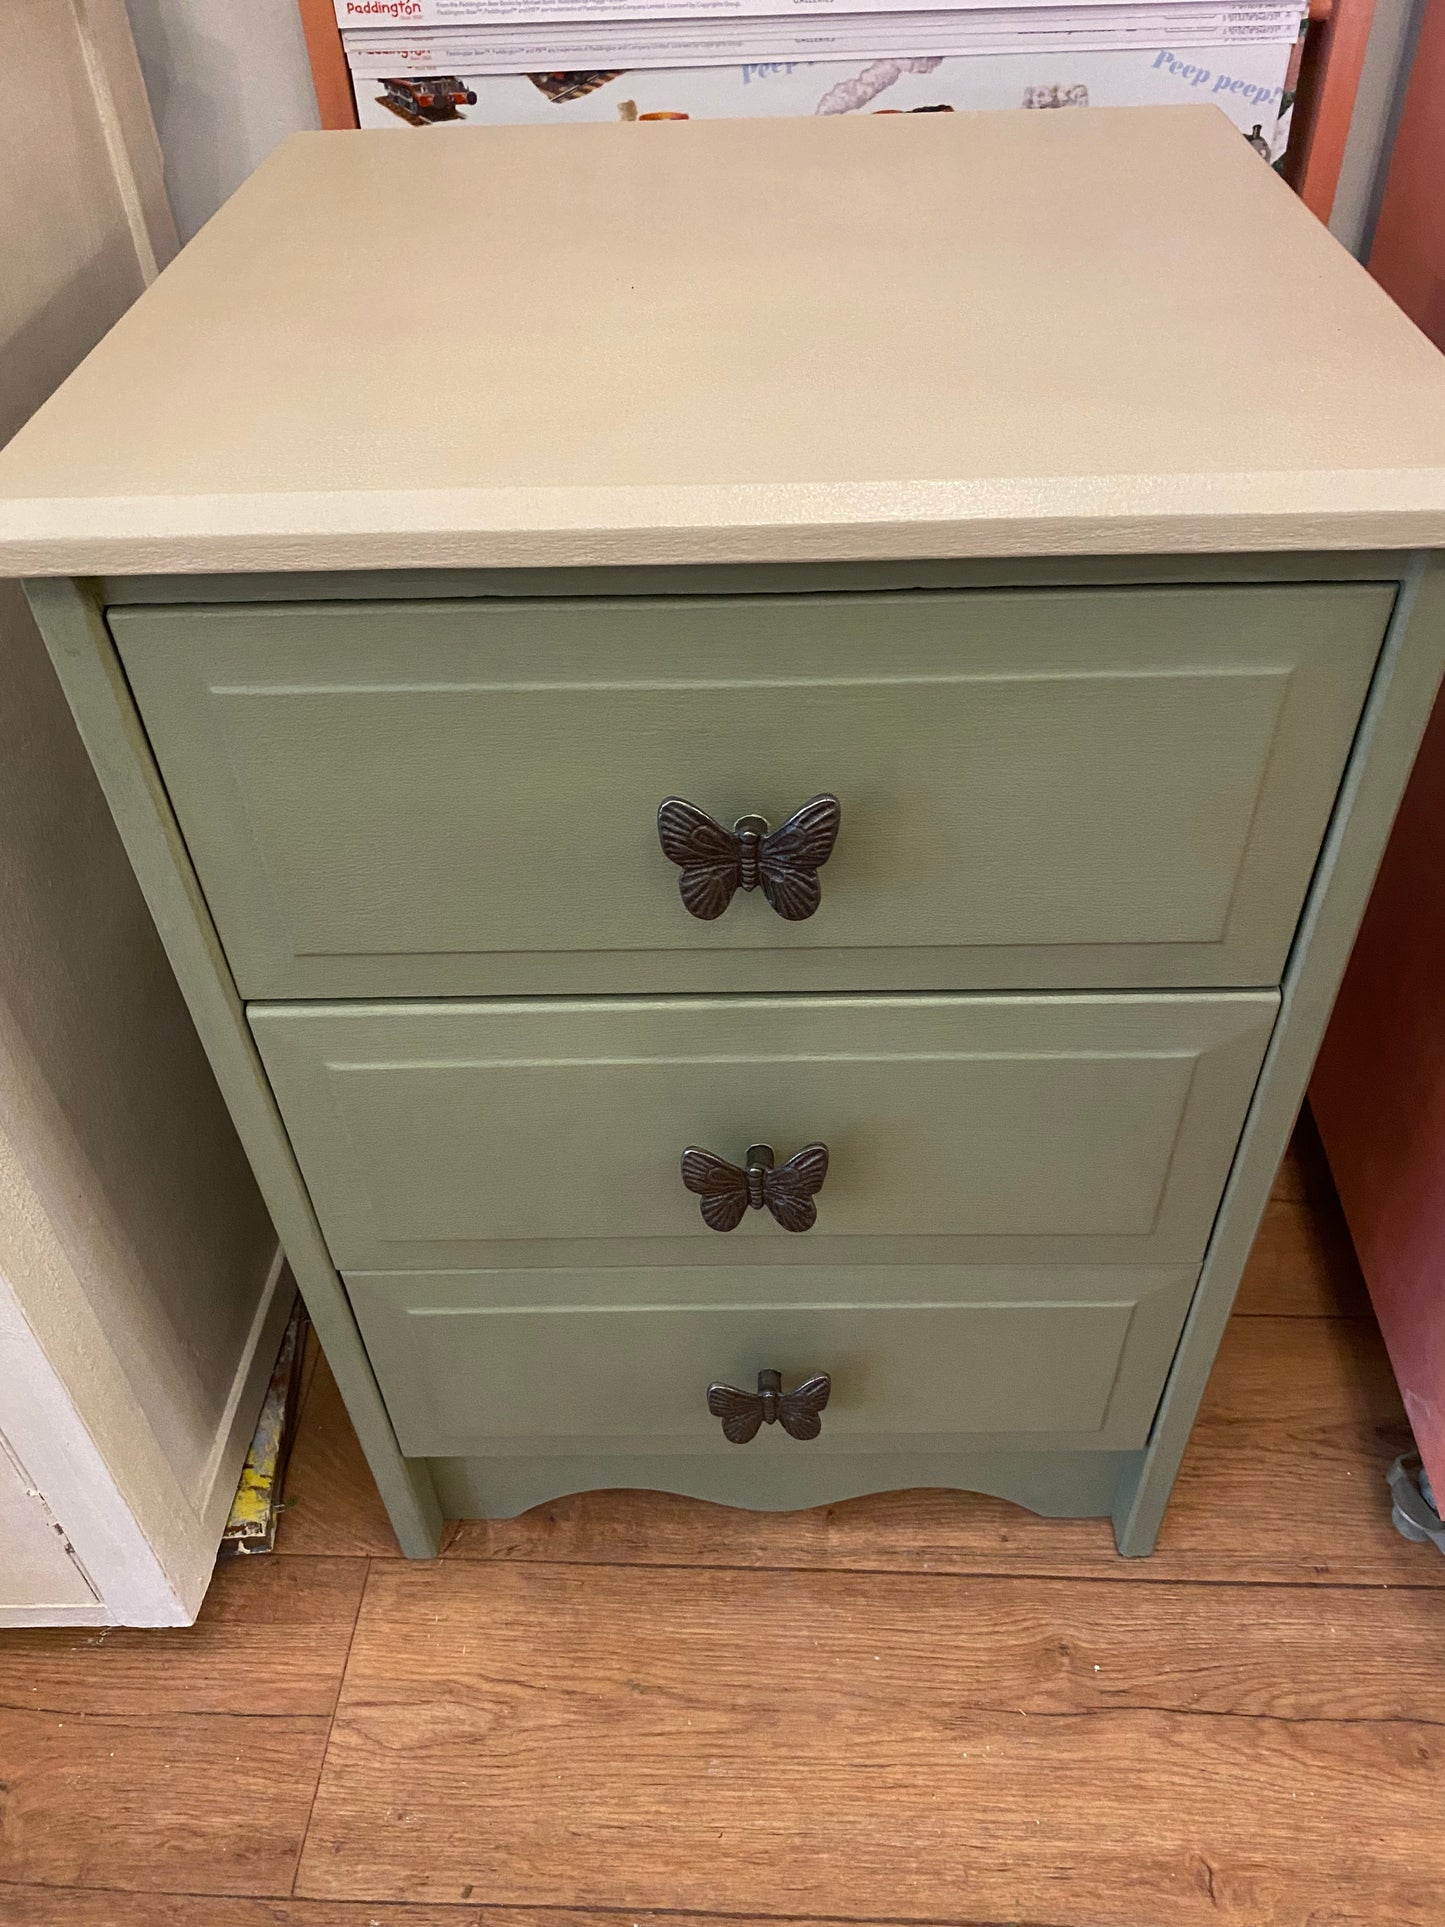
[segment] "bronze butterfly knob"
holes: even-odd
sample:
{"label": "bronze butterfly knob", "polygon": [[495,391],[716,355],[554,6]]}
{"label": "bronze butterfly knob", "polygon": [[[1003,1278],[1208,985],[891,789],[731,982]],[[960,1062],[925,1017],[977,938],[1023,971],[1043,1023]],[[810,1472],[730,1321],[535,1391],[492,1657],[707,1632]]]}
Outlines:
{"label": "bronze butterfly knob", "polygon": [[780,1423],[789,1436],[804,1441],[820,1436],[822,1412],[829,1400],[832,1382],[827,1374],[813,1375],[791,1391],[783,1392],[781,1374],[775,1370],[760,1370],[756,1394],[717,1382],[709,1386],[707,1393],[708,1412],[721,1420],[723,1432],[731,1443],[745,1444],[755,1437],[762,1424]]}
{"label": "bronze butterfly knob", "polygon": [[766,1209],[786,1231],[805,1232],[816,1222],[817,1210],[813,1200],[828,1174],[829,1156],[827,1145],[817,1142],[806,1145],[783,1164],[775,1165],[773,1147],[763,1144],[750,1146],[742,1168],[701,1147],[689,1146],[681,1157],[681,1177],[686,1189],[699,1197],[701,1215],[711,1229],[724,1233],[737,1227],[748,1209]]}
{"label": "bronze butterfly knob", "polygon": [[678,797],[666,797],[658,808],[657,826],[662,852],[680,869],[679,890],[685,909],[698,920],[714,920],[726,910],[736,891],[761,888],[770,907],[787,921],[802,921],[814,915],[822,894],[817,872],[831,856],[840,825],[841,807],[837,796],[825,793],[814,796],[778,829],[770,831],[766,817],[749,814],[738,819],[731,832],[695,804]]}

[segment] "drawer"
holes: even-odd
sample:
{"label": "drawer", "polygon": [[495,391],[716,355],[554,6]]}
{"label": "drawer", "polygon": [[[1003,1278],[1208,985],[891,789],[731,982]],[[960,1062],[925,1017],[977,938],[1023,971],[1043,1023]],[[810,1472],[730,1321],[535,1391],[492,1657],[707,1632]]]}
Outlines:
{"label": "drawer", "polygon": [[[1395,591],[1390,584],[1337,583],[1042,591],[113,609],[109,621],[240,990],[248,998],[640,992],[1260,985],[1278,982]],[[739,892],[715,921],[689,916],[655,830],[659,802],[678,794],[727,826],[752,813],[776,826],[817,792],[836,793],[843,818],[814,916],[785,922],[758,891]]]}
{"label": "drawer", "polygon": [[[926,1447],[929,1441],[1129,1449],[1145,1442],[1195,1280],[1193,1269],[868,1269],[786,1270],[724,1267],[663,1273],[472,1273],[352,1275],[346,1281],[403,1451],[415,1455],[550,1450],[786,1452]],[[713,1380],[752,1390],[762,1370],[778,1370],[787,1389],[822,1371],[833,1381],[818,1441],[796,1441],[775,1423],[741,1449],[725,1440],[705,1401]]]}
{"label": "drawer", "polygon": [[[1155,996],[746,998],[250,1007],[251,1023],[331,1250],[341,1270],[505,1268],[521,1265],[859,1262],[1170,1263],[1200,1260],[1278,1004],[1273,991]],[[696,1144],[739,1166],[751,1144],[770,1143],[781,1161],[818,1139],[831,1155],[813,1230],[793,1235],[760,1208],[726,1234],[709,1228],[680,1176],[681,1152]]]}

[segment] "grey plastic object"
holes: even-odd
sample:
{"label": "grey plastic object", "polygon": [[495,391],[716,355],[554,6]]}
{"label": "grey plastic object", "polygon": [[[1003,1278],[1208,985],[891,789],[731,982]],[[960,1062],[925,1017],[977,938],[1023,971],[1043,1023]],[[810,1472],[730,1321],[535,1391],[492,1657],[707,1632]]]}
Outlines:
{"label": "grey plastic object", "polygon": [[1411,1453],[1397,1459],[1387,1476],[1393,1500],[1393,1524],[1404,1537],[1414,1542],[1430,1542],[1445,1554],[1445,1523],[1436,1506],[1433,1492],[1419,1455]]}

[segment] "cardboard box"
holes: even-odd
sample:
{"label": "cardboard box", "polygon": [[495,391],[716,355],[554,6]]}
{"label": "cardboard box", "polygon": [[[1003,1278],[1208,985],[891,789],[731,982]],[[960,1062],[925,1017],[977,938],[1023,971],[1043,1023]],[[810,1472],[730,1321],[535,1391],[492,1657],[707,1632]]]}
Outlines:
{"label": "cardboard box", "polygon": [[[534,27],[554,21],[593,22],[608,20],[701,20],[730,21],[760,17],[810,19],[848,13],[909,13],[918,11],[918,0],[333,0],[337,21],[344,31],[411,31],[424,28],[515,24]],[[1004,8],[995,0],[955,0],[945,11],[1006,13],[1021,17],[1041,9],[1057,8],[1060,0],[1018,0]],[[1071,11],[1132,12],[1130,0],[1071,0]],[[1247,23],[1251,16],[1275,6],[1278,0],[1236,0],[1227,10]],[[1140,0],[1149,7],[1187,6],[1191,0]]]}
{"label": "cardboard box", "polygon": [[765,61],[681,68],[355,77],[360,125],[429,131],[471,125],[683,118],[744,118],[825,113],[959,111],[975,109],[1150,105],[1212,101],[1268,158],[1278,158],[1288,134],[1285,87],[1293,41],[1208,48],[1099,50],[889,58],[819,62]]}
{"label": "cardboard box", "polygon": [[1301,18],[1299,0],[1246,8],[1189,0],[1184,4],[1154,4],[876,13],[834,13],[823,18],[757,17],[734,22],[705,19],[562,21],[437,29],[413,34],[348,32],[344,38],[353,75],[458,74],[742,64],[766,60],[822,60],[969,53],[1063,52],[1088,49],[1218,47],[1248,41],[1274,44],[1294,38]]}

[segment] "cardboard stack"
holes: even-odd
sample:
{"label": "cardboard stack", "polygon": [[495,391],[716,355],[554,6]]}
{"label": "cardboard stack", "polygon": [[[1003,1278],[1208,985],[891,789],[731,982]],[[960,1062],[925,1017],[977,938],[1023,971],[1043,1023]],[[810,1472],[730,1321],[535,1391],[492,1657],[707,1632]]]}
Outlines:
{"label": "cardboard stack", "polygon": [[1264,157],[1277,161],[1284,152],[1304,22],[1302,0],[1073,0],[1073,4],[977,4],[972,0],[921,9],[901,0],[335,0],[362,126],[431,129],[470,124],[690,118],[1214,102]]}

